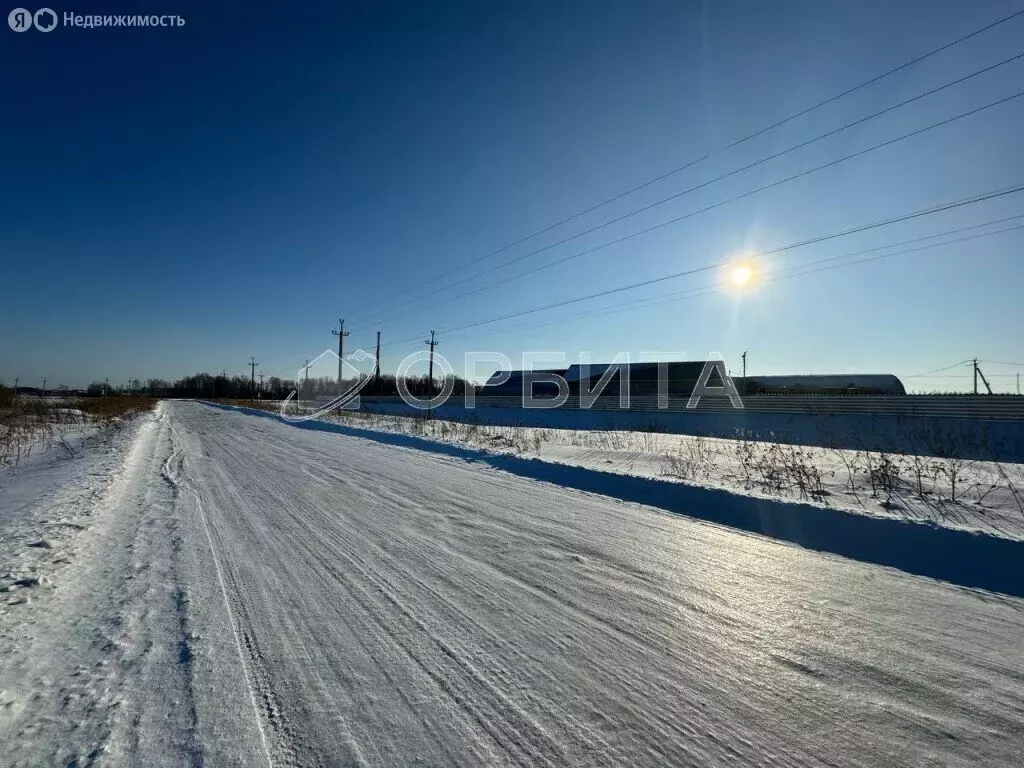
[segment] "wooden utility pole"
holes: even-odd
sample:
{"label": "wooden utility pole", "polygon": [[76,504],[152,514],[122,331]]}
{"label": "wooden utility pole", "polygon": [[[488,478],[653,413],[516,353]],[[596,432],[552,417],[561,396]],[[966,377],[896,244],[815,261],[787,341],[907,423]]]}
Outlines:
{"label": "wooden utility pole", "polygon": [[746,364],[747,360],[747,351],[742,352],[742,375],[745,380],[746,376],[746,372],[747,368]]}
{"label": "wooden utility pole", "polygon": [[258,364],[255,360],[253,355],[250,358],[251,375],[250,390],[250,399],[251,401],[255,400],[255,366]]}
{"label": "wooden utility pole", "polygon": [[259,375],[260,383],[258,393],[258,398],[262,400],[262,390],[263,386],[264,372],[261,371]]}
{"label": "wooden utility pole", "polygon": [[343,372],[343,348],[344,338],[350,334],[344,330],[344,319],[339,319],[340,326],[339,330],[333,330],[330,332],[338,337],[338,372],[337,381],[339,388],[339,393],[342,384]]}
{"label": "wooden utility pole", "polygon": [[380,341],[381,331],[377,330],[377,335],[375,361],[375,367],[374,378],[375,382],[379,382],[380,374]]}
{"label": "wooden utility pole", "polygon": [[990,395],[994,394],[990,385],[982,370],[978,366],[977,373],[985,387],[988,394]]}
{"label": "wooden utility pole", "polygon": [[435,331],[431,330],[431,339],[424,342],[430,347],[429,367],[428,378],[429,382],[428,386],[430,396],[433,397],[433,380],[434,350],[439,342],[435,341]]}
{"label": "wooden utility pole", "polygon": [[[425,342],[430,348],[428,379],[428,396],[432,399],[434,395],[433,390],[433,382],[434,350],[439,342],[435,341],[435,331],[431,330],[431,339]],[[427,413],[427,418],[432,418],[432,409],[428,408]]]}
{"label": "wooden utility pole", "polygon": [[978,362],[976,356],[973,360],[973,394],[976,395],[978,394]]}

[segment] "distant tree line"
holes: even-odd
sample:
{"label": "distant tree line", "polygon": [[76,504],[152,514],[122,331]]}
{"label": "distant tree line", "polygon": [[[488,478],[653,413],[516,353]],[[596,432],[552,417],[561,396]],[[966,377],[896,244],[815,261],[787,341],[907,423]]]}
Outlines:
{"label": "distant tree line", "polygon": [[[108,395],[135,395],[165,398],[238,399],[258,398],[265,400],[283,400],[296,390],[296,382],[275,376],[265,377],[262,386],[257,378],[254,386],[250,378],[241,375],[229,376],[216,376],[206,373],[198,373],[172,382],[154,378],[145,381],[134,379],[123,385],[116,386],[100,381],[91,383],[84,394],[93,397]],[[343,380],[340,388],[336,379],[328,377],[311,377],[300,381],[299,396],[304,400],[339,394],[356,384],[356,379]],[[361,390],[362,395],[399,395],[398,381],[394,375],[382,374],[377,378],[372,378]],[[441,391],[444,381],[435,378],[433,385],[425,376],[405,378],[407,390],[416,397],[429,397]],[[462,396],[472,384],[457,376],[452,376],[454,396]]]}

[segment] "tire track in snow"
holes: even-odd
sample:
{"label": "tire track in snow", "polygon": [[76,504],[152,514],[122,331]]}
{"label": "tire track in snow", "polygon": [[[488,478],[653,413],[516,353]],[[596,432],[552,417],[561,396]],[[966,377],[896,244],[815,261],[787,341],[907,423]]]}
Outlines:
{"label": "tire track in snow", "polygon": [[[444,643],[416,616],[429,617],[437,614],[439,604],[455,605],[434,590],[433,594],[437,599],[432,605],[419,601],[409,606],[396,596],[396,592],[381,585],[389,569],[397,569],[401,582],[422,587],[426,586],[414,571],[405,569],[390,555],[373,567],[358,554],[370,540],[362,538],[358,529],[348,526],[349,541],[331,536],[331,525],[343,525],[350,520],[349,516],[327,519],[320,516],[320,510],[311,505],[296,507],[294,519],[303,529],[303,535],[294,537],[294,542],[302,546],[301,552],[291,553],[316,560],[324,571],[335,575],[336,582],[324,580],[323,585],[325,592],[340,583],[352,592],[343,575],[354,568],[338,569],[335,561],[324,556],[321,549],[304,542],[319,542],[326,535],[337,549],[331,553],[335,559],[343,559],[349,567],[358,562],[361,567],[356,568],[361,581],[372,584],[421,631],[426,631],[441,651],[458,664],[471,680],[476,674],[478,683],[486,683],[479,676],[479,670],[471,665]],[[237,479],[241,487],[266,489],[267,474],[257,459],[236,452],[240,445],[228,450],[227,445],[222,445],[226,453],[221,458],[226,470],[220,480],[226,483],[232,478]],[[653,721],[661,727],[655,735],[666,743],[676,743],[681,739],[694,739],[700,737],[695,724],[684,720],[673,722],[657,712],[643,712],[638,708],[633,710],[638,718],[646,717],[648,729]],[[455,678],[439,678],[415,650],[415,646],[400,641],[411,659],[433,680],[444,693],[465,709],[472,701],[471,690],[454,686]],[[502,738],[495,736],[493,723],[480,721],[479,709],[471,708],[474,718],[503,750],[512,754],[520,751],[513,747],[524,742],[520,733]],[[370,606],[374,603],[355,597],[363,610],[371,613],[382,636],[402,638],[401,631],[389,625],[387,620],[393,616],[385,611],[376,614]],[[656,663],[655,649],[644,643],[640,636],[632,637],[620,628],[597,615],[598,623],[634,641],[634,650],[640,650]],[[636,687],[627,676],[617,674],[613,666],[599,672],[610,675],[622,687],[635,691],[636,701],[641,702],[649,692]],[[562,610],[573,606],[521,579],[520,586],[528,586],[532,595]],[[371,482],[360,482],[359,472],[350,467],[350,476],[340,481],[347,488],[364,490],[374,487]],[[505,709],[515,711],[515,707],[491,706],[490,715],[500,723]],[[396,491],[386,490],[384,495],[392,502],[407,500]],[[305,475],[306,456],[293,456],[293,463],[301,466]],[[501,670],[502,666],[492,657],[486,665],[492,671]],[[592,624],[595,615],[582,610],[578,615]],[[536,764],[537,758],[528,751],[524,764]],[[400,526],[386,526],[392,536],[400,535]],[[731,754],[732,748],[727,742],[718,748]],[[408,600],[408,590],[398,587],[398,593]],[[564,764],[566,755],[561,752],[556,764]],[[584,738],[580,732],[570,730],[575,738]],[[500,690],[488,682],[485,686],[492,691]],[[677,696],[686,697],[686,691],[677,691]],[[508,647],[507,651],[515,654],[515,648]],[[416,551],[415,545],[411,545],[408,551]],[[362,590],[358,593],[365,597],[366,591]],[[687,663],[686,659],[679,658],[680,663]],[[463,576],[473,571],[462,571]]]}
{"label": "tire track in snow", "polygon": [[[323,558],[321,553],[306,545],[305,540],[313,541],[317,538],[311,531],[309,537],[296,537],[293,543],[301,548],[301,552],[292,552],[292,556],[303,554],[324,568],[315,572],[315,576],[322,581],[326,590],[342,588],[361,609],[362,615],[370,620],[366,626],[380,639],[376,643],[368,641],[362,644],[364,648],[383,645],[400,648],[404,659],[413,662],[425,677],[431,680],[440,690],[471,716],[478,727],[486,731],[494,729],[485,715],[472,705],[471,697],[454,685],[450,679],[438,674],[416,653],[415,646],[402,640],[403,630],[394,626],[360,581],[372,581],[363,571],[356,569],[338,571],[336,563]],[[220,482],[233,494],[238,493],[231,480],[254,479],[262,485],[269,479],[257,463],[245,463],[228,453],[224,457],[226,469],[233,470],[220,476]],[[497,744],[509,753],[507,740],[492,735]],[[339,618],[346,622],[360,621],[358,616],[347,615]],[[402,691],[402,696],[412,711],[416,711],[414,704]],[[353,573],[364,577],[354,583],[347,577]],[[358,746],[349,741],[347,746],[358,754]],[[492,752],[486,763],[493,764],[497,758]],[[296,508],[295,521],[305,523]],[[382,666],[381,671],[386,678],[391,678],[388,670]],[[437,746],[448,749],[440,739]],[[286,498],[280,500],[287,509]],[[293,641],[301,643],[301,638],[297,637]],[[245,501],[239,496],[240,504]]]}
{"label": "tire track in snow", "polygon": [[[588,609],[585,604],[572,600],[487,560],[476,557],[470,552],[458,552],[443,541],[429,536],[430,526],[421,519],[417,529],[418,539],[409,539],[404,552],[422,551],[428,543],[455,558],[472,563],[472,568],[459,569],[461,578],[476,582],[475,573],[489,572],[516,585],[538,600],[559,612],[568,611],[591,628],[608,634],[612,639],[611,650],[622,641],[633,652],[657,664],[658,654],[671,653],[669,648],[651,642],[650,627],[646,637],[627,625],[611,621],[597,612]],[[427,617],[437,613],[437,605],[445,605],[453,614],[461,616],[467,625],[474,626],[498,645],[503,645],[500,638],[439,590],[431,587],[380,544],[364,538],[362,543],[373,547],[380,558],[378,569],[386,581],[389,570],[395,572],[392,588],[400,584],[414,583],[426,591],[433,599],[403,608],[412,615]],[[661,726],[658,736],[668,742],[681,738],[692,738],[696,733],[691,723],[674,721],[655,712],[644,715]],[[639,702],[650,693],[649,689],[637,687],[628,675],[620,674],[612,667],[594,671],[609,677],[625,689],[633,691]],[[491,663],[483,665],[508,688],[514,687],[504,667],[491,658]],[[465,581],[456,584],[440,568],[435,576],[450,588],[453,595],[467,587]],[[396,490],[389,490],[383,495],[391,501],[409,503],[409,499]],[[543,536],[549,544],[564,550],[564,538]],[[345,481],[352,488],[367,488],[369,483],[359,482],[358,478]],[[391,534],[396,540],[402,537],[402,526],[391,526]],[[491,600],[495,599],[494,591],[481,586],[480,594]],[[502,649],[527,661],[531,661],[517,652],[513,646]],[[352,557],[359,558],[364,546],[352,548]],[[672,696],[686,697],[687,691],[673,690]],[[350,525],[347,529],[353,537],[359,536],[358,530]],[[693,659],[677,657],[679,663],[694,663]],[[513,529],[497,522],[509,534],[517,534]],[[531,617],[522,615],[523,623],[531,623]],[[588,551],[588,557],[600,554],[595,551]],[[420,567],[431,567],[426,560]],[[576,736],[583,738],[583,734],[576,732]],[[481,525],[495,521],[485,520]]]}
{"label": "tire track in snow", "polygon": [[253,708],[264,754],[269,768],[275,768],[270,749],[260,716],[260,709],[250,676],[237,626],[232,609],[219,559],[200,496],[197,492],[188,485],[181,482],[180,473],[185,467],[183,452],[181,448],[181,437],[172,425],[172,432],[179,446],[165,464],[163,475],[169,483],[190,493],[196,502],[198,512],[209,546],[229,623],[231,628],[243,673]]}
{"label": "tire track in snow", "polygon": [[[498,714],[504,709],[514,712],[519,711],[534,731],[534,738],[553,743],[550,738],[538,724],[526,715],[509,699],[500,693],[501,689],[480,674],[480,668],[489,670],[499,684],[510,690],[515,688],[502,665],[493,657],[487,655],[482,664],[475,665],[468,662],[464,655],[445,642],[424,622],[437,613],[439,604],[449,606],[455,613],[461,613],[455,604],[435,590],[431,589],[411,571],[405,568],[371,540],[361,538],[358,530],[349,526],[346,530],[352,538],[348,541],[332,536],[332,543],[338,548],[333,556],[344,560],[350,566],[357,562],[362,566],[358,569],[364,581],[372,584],[420,630],[425,632],[451,660],[462,668],[464,673],[491,692],[492,698],[499,700],[503,706],[495,707]],[[240,456],[229,454],[224,457],[232,477],[249,478],[258,483],[263,474],[257,462],[247,461]],[[344,525],[347,518],[327,520],[317,517],[315,510],[308,510],[313,516],[303,521],[310,533],[306,538],[312,541],[330,535],[331,523]],[[665,730],[659,736],[668,740],[694,736],[693,728],[686,723],[673,723],[656,713],[652,716]],[[351,566],[340,570],[334,561],[324,557],[316,548],[304,547],[303,554],[317,560],[325,570],[336,575],[339,583],[344,580],[338,574],[352,572]],[[409,592],[401,588],[400,584],[413,584],[426,590],[435,599],[429,604],[419,601],[409,604]],[[385,555],[375,568],[364,560],[360,554],[367,545],[373,546],[379,554]],[[571,606],[554,598],[550,594],[531,586],[530,592],[563,609]],[[371,484],[358,482],[358,477],[344,480],[344,485],[353,488],[368,488]],[[451,681],[439,681],[433,678],[447,694],[453,695]],[[522,656],[510,645],[502,649],[527,662],[533,661]],[[552,750],[560,764],[565,762],[565,754],[557,747]],[[637,640],[636,647],[649,655],[654,650]],[[579,729],[568,729],[585,743],[588,737]],[[393,501],[406,499],[389,490],[385,495]],[[484,629],[467,614],[462,613],[468,624]],[[396,581],[388,581],[387,573],[391,570],[401,577]],[[378,624],[383,632],[389,631],[383,623],[388,616],[383,613],[384,619],[378,618]],[[391,526],[390,530],[393,536],[400,536],[400,527]],[[410,656],[422,667],[423,661],[410,650]],[[627,677],[621,677],[619,682],[631,688]],[[499,744],[507,750],[510,743],[501,739]],[[551,710],[554,716],[564,719],[566,715]],[[642,698],[644,692],[637,689],[637,697]],[[333,585],[325,581],[324,588],[328,589]],[[461,703],[465,697],[464,693],[457,700]],[[358,547],[351,543],[359,539]],[[365,602],[361,602],[362,608],[367,609]],[[480,649],[477,654],[486,653]],[[304,474],[309,472],[303,467]],[[530,762],[536,762],[535,756]]]}
{"label": "tire track in snow", "polygon": [[[432,751],[437,732],[408,731],[410,705],[442,728],[453,758],[435,764],[536,764],[538,752],[555,764],[600,765],[918,765],[923,758],[957,766],[1013,764],[1017,750],[1012,715],[1024,710],[1019,681],[1020,616],[1012,605],[902,574],[809,552],[650,510],[417,453],[193,407],[181,405],[182,421],[207,443],[210,462],[194,479],[203,490],[211,531],[239,624],[250,625],[283,712],[301,734],[303,755],[336,755],[335,708],[351,718],[348,731],[374,765],[402,765]],[[511,700],[554,741],[554,749],[502,702]],[[826,673],[811,677],[785,659]],[[497,697],[463,665],[471,667],[501,695]]]}

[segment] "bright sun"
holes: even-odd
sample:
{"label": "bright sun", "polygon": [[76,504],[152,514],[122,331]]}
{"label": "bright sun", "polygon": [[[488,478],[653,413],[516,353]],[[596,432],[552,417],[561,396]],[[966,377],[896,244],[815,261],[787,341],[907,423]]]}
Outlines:
{"label": "bright sun", "polygon": [[744,286],[749,283],[752,276],[752,272],[750,268],[746,266],[738,266],[731,269],[730,278],[733,284],[738,287]]}

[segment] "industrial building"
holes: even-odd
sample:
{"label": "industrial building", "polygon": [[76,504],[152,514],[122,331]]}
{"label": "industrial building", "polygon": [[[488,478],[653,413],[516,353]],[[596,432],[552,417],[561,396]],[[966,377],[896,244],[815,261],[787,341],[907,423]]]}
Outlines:
{"label": "industrial building", "polygon": [[[512,371],[505,382],[503,370],[494,373],[480,391],[481,396],[520,396],[524,390],[524,378],[552,373],[562,376],[567,381],[571,395],[578,395],[582,389],[592,391],[609,368],[615,368],[602,392],[603,396],[618,397],[624,376],[629,376],[629,391],[631,396],[658,394],[659,375],[664,376],[668,394],[687,397],[691,394],[707,361],[676,361],[672,362],[647,362],[624,364],[593,364],[586,366],[576,364],[564,369],[548,369],[541,371]],[[830,374],[826,375],[800,375],[732,377],[740,395],[764,395],[768,394],[793,395],[906,395],[902,381],[892,374]],[[541,380],[533,383],[533,395],[539,397],[557,395],[557,386],[554,382]],[[723,383],[713,371],[707,386],[716,387]]]}

